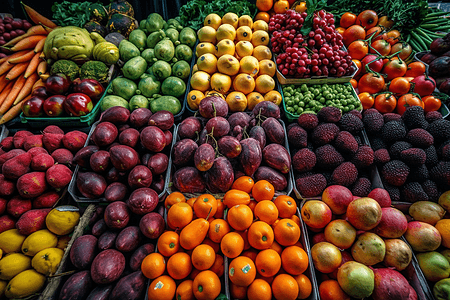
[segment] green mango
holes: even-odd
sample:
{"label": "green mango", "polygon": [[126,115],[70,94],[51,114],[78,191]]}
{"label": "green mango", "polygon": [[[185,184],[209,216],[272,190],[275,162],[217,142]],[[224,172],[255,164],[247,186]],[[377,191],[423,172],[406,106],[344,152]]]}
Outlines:
{"label": "green mango", "polygon": [[154,48],[159,41],[163,40],[166,36],[164,31],[163,30],[159,30],[150,34],[147,38],[146,42],[147,48]]}
{"label": "green mango", "polygon": [[152,67],[152,71],[154,75],[158,80],[162,81],[171,75],[172,70],[170,64],[164,61],[160,60],[156,62],[155,62]]}
{"label": "green mango", "polygon": [[117,106],[121,106],[126,108],[129,109],[129,105],[127,101],[123,98],[118,96],[112,95],[107,95],[109,96],[105,96],[102,101],[100,107],[101,111],[104,111],[111,107]]}
{"label": "green mango", "polygon": [[164,95],[168,95],[173,96],[178,98],[185,94],[186,89],[186,85],[183,80],[177,77],[171,76],[164,80],[161,86],[161,91]]}
{"label": "green mango", "polygon": [[164,21],[162,17],[162,16],[157,13],[151,13],[147,18],[147,22],[146,27],[148,32],[151,33],[159,30],[163,28],[165,22]]}
{"label": "green mango", "polygon": [[136,80],[140,78],[140,76],[144,74],[147,68],[147,63],[145,59],[140,56],[138,56],[133,58],[126,62],[124,66],[122,68],[123,75],[127,78],[132,80]]}
{"label": "green mango", "polygon": [[139,81],[138,87],[142,95],[146,97],[151,97],[155,94],[158,94],[161,90],[161,83],[152,75],[147,75],[147,76]]}
{"label": "green mango", "polygon": [[142,56],[147,62],[148,66],[150,66],[154,64],[157,60],[154,53],[154,49],[149,48],[149,49],[144,50],[141,54],[141,58]]}
{"label": "green mango", "polygon": [[171,26],[178,31],[180,31],[184,28],[183,27],[179,21],[175,19],[169,19],[168,21],[167,19],[167,23],[170,27]]}
{"label": "green mango", "polygon": [[190,66],[186,61],[182,60],[181,60],[177,62],[172,66],[172,72],[173,76],[175,76],[184,80],[185,80],[189,77],[190,73]]}
{"label": "green mango", "polygon": [[148,99],[144,96],[140,95],[136,95],[132,97],[129,102],[129,107],[130,111],[132,111],[138,108],[149,108],[149,103]]}
{"label": "green mango", "polygon": [[169,38],[166,38],[161,41],[157,43],[154,49],[155,51],[155,55],[159,60],[163,60],[167,62],[171,60],[174,56],[175,52],[174,44],[173,43]]}
{"label": "green mango", "polygon": [[139,24],[139,29],[140,29],[146,33],[147,35],[148,33],[146,26],[147,22],[147,21],[148,20],[144,19],[140,21]]}
{"label": "green mango", "polygon": [[171,27],[168,28],[168,29],[164,31],[166,35],[175,45],[179,45],[180,44],[179,37],[179,33],[175,28]]}
{"label": "green mango", "polygon": [[184,27],[181,31],[179,37],[180,42],[187,45],[191,48],[193,48],[194,47],[197,40],[197,36],[195,31],[192,28],[188,27]]}
{"label": "green mango", "polygon": [[191,48],[188,46],[184,44],[181,44],[177,46],[175,50],[175,57],[179,60],[183,60],[189,62],[190,62],[193,56],[193,52]]}
{"label": "green mango", "polygon": [[144,50],[146,46],[146,42],[147,36],[143,30],[139,29],[134,29],[130,34],[128,40],[136,46],[141,52],[144,51]]}
{"label": "green mango", "polygon": [[124,98],[125,100],[129,100],[136,92],[137,88],[137,84],[133,81],[129,79],[121,77],[117,77],[111,82],[111,86],[109,90],[108,91],[109,94],[111,94]]}
{"label": "green mango", "polygon": [[162,96],[157,98],[150,101],[150,110],[154,113],[158,111],[165,110],[169,111],[170,112],[174,115],[178,114],[181,110],[181,105],[180,101],[176,98],[172,96]]}
{"label": "green mango", "polygon": [[140,55],[140,50],[132,43],[125,39],[121,41],[119,45],[119,54],[122,61],[126,62],[131,59]]}

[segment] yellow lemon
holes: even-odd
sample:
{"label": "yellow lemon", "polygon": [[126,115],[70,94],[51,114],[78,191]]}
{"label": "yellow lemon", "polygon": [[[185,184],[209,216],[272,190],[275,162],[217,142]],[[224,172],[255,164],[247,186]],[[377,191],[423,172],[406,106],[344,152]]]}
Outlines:
{"label": "yellow lemon", "polygon": [[266,47],[269,43],[270,38],[269,37],[268,32],[261,30],[256,30],[258,31],[254,31],[251,38],[251,43],[252,43],[254,47],[256,47],[260,45],[265,45]]}
{"label": "yellow lemon", "polygon": [[190,109],[193,110],[198,110],[198,105],[199,107],[200,101],[206,96],[200,91],[196,90],[192,90],[188,93],[187,98],[187,103]]}
{"label": "yellow lemon", "polygon": [[238,91],[244,93],[242,94],[247,94],[252,93],[255,87],[255,81],[253,77],[251,75],[242,73],[237,75],[233,81],[233,87],[235,91]]}
{"label": "yellow lemon", "polygon": [[257,61],[266,60],[271,60],[272,56],[272,52],[271,52],[270,48],[264,45],[258,45],[260,46],[256,46],[253,50],[253,56],[259,60]]}
{"label": "yellow lemon", "polygon": [[59,236],[68,234],[72,232],[78,223],[80,218],[80,214],[77,207],[67,205],[63,206],[60,206],[53,209],[49,212],[46,218],[46,225],[48,230]]}
{"label": "yellow lemon", "polygon": [[254,22],[253,25],[252,29],[254,32],[260,30],[268,32],[268,23],[263,20],[258,20]]}
{"label": "yellow lemon", "polygon": [[272,77],[274,76],[276,72],[276,68],[275,64],[272,60],[268,59],[264,59],[259,61],[259,71],[258,75],[264,75],[264,74],[268,75]]}
{"label": "yellow lemon", "polygon": [[21,247],[23,243],[26,238],[26,236],[20,234],[18,230],[16,229],[11,229],[0,233],[0,249],[5,253],[20,252]]}
{"label": "yellow lemon", "polygon": [[71,238],[69,235],[63,235],[65,236],[61,236],[58,238],[58,242],[56,246],[56,247],[60,249],[65,250]]}
{"label": "yellow lemon", "polygon": [[233,41],[229,39],[224,39],[217,43],[216,48],[216,56],[219,57],[225,54],[234,55],[235,53],[235,45]]}
{"label": "yellow lemon", "polygon": [[26,270],[31,268],[31,258],[21,253],[10,253],[3,258],[0,262],[0,279],[5,280],[11,280],[15,276],[20,273]]}
{"label": "yellow lemon", "polygon": [[216,40],[216,31],[213,27],[209,26],[204,26],[198,30],[197,35],[200,42],[208,42],[214,44],[215,44]]}
{"label": "yellow lemon", "polygon": [[229,24],[222,24],[222,26],[221,24],[217,30],[216,35],[217,42],[218,41],[220,41],[224,39],[229,39],[234,41],[236,36],[236,28]]}
{"label": "yellow lemon", "polygon": [[191,80],[190,82],[192,89],[197,90],[204,92],[208,90],[210,87],[210,75],[207,73],[203,71],[197,71],[191,76]]}
{"label": "yellow lemon", "polygon": [[38,272],[45,275],[55,274],[64,254],[64,251],[58,248],[48,248],[38,252],[33,258],[31,262],[32,267]]}
{"label": "yellow lemon", "polygon": [[279,106],[281,104],[282,98],[281,94],[277,91],[273,90],[271,91],[270,91],[264,95],[264,101],[270,101],[274,103]]}
{"label": "yellow lemon", "polygon": [[6,281],[0,280],[0,298],[2,298],[6,289],[6,287],[8,283],[8,281]]}
{"label": "yellow lemon", "polygon": [[246,26],[240,26],[236,31],[236,40],[239,41],[251,41],[252,37],[252,31],[250,27]]}
{"label": "yellow lemon", "polygon": [[44,286],[46,278],[45,276],[39,273],[32,269],[26,270],[20,273],[13,278],[8,284],[5,291],[5,296],[8,298],[23,298],[31,295],[36,293],[41,290]]}
{"label": "yellow lemon", "polygon": [[257,76],[257,75],[259,71],[259,63],[257,59],[255,57],[251,56],[244,56],[246,57],[242,57],[240,61],[240,73],[243,73],[251,75],[253,77]]}
{"label": "yellow lemon", "polygon": [[232,76],[237,74],[239,72],[240,66],[239,60],[233,56],[227,54],[222,56],[218,59],[217,66],[219,72],[228,75]]}
{"label": "yellow lemon", "polygon": [[51,248],[57,245],[58,240],[55,234],[46,229],[42,229],[44,230],[39,230],[33,233],[26,238],[22,245],[22,251],[25,255],[29,256],[33,256],[40,251],[47,248]]}
{"label": "yellow lemon", "polygon": [[263,101],[264,101],[264,96],[257,92],[253,92],[247,95],[247,106],[248,110],[253,110],[254,107],[259,103]]}
{"label": "yellow lemon", "polygon": [[217,68],[217,59],[215,55],[210,53],[205,53],[198,58],[197,63],[198,70],[206,72],[210,74],[212,74],[216,72]]}
{"label": "yellow lemon", "polygon": [[207,42],[202,42],[204,43],[199,43],[196,47],[196,56],[198,57],[206,53],[210,53],[214,54],[215,52],[215,48],[214,44]]}
{"label": "yellow lemon", "polygon": [[214,90],[223,94],[228,92],[231,86],[232,82],[230,76],[220,73],[216,73],[212,75],[211,80],[211,88]]}
{"label": "yellow lemon", "polygon": [[232,92],[226,97],[226,101],[228,105],[231,112],[240,112],[244,111],[247,107],[247,99],[245,95],[243,93],[234,91],[235,92]]}
{"label": "yellow lemon", "polygon": [[245,26],[247,26],[251,28],[253,27],[253,21],[251,17],[252,16],[247,15],[243,15],[239,17],[238,23],[238,27]]}
{"label": "yellow lemon", "polygon": [[256,85],[255,90],[260,93],[262,94],[266,94],[267,92],[272,91],[275,87],[275,83],[274,78],[268,75],[261,75],[256,78]]}
{"label": "yellow lemon", "polygon": [[236,44],[235,49],[237,54],[241,57],[249,56],[252,55],[254,48],[250,41],[240,41]]}
{"label": "yellow lemon", "polygon": [[239,19],[238,15],[234,13],[230,12],[227,12],[222,18],[222,24],[229,24],[236,28],[238,27]]}
{"label": "yellow lemon", "polygon": [[204,22],[204,26],[210,26],[214,28],[216,31],[219,26],[220,26],[222,22],[222,19],[218,14],[212,13],[205,18]]}

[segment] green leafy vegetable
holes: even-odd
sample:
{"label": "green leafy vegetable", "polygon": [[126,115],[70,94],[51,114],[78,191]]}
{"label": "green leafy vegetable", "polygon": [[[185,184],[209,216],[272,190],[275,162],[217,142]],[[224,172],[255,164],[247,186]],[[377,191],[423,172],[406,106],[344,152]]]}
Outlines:
{"label": "green leafy vegetable", "polygon": [[59,25],[64,26],[74,26],[83,27],[86,22],[89,21],[89,14],[87,8],[94,2],[89,2],[89,1],[74,3],[68,1],[64,1],[60,3],[55,2],[52,6],[53,18],[57,21]]}
{"label": "green leafy vegetable", "polygon": [[[321,1],[313,0],[306,0],[306,7],[308,8],[308,12],[314,12],[325,8],[327,4],[327,0],[319,0]],[[301,29],[301,34],[306,35],[312,30],[313,26],[313,20],[314,14],[312,13],[308,13],[308,14]]]}
{"label": "green leafy vegetable", "polygon": [[232,12],[241,15],[249,15],[253,18],[256,13],[256,6],[246,0],[215,0],[211,1],[199,0],[190,0],[180,8],[179,16],[183,26],[188,26],[196,30],[200,29],[203,25],[205,17],[211,13],[215,13],[222,17],[226,12]]}

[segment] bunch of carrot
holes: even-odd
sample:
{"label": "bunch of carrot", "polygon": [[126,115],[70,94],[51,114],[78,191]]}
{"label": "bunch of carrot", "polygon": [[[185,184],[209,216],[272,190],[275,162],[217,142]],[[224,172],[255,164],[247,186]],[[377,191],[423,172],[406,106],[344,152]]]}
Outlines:
{"label": "bunch of carrot", "polygon": [[47,69],[47,64],[44,58],[43,51],[45,40],[48,34],[56,25],[52,22],[29,7],[22,3],[31,20],[38,25],[31,27],[26,33],[11,40],[3,46],[14,52],[0,60],[0,124],[4,124],[18,115],[21,111],[22,104],[30,97],[33,90],[37,87],[45,85],[43,81],[49,76]]}

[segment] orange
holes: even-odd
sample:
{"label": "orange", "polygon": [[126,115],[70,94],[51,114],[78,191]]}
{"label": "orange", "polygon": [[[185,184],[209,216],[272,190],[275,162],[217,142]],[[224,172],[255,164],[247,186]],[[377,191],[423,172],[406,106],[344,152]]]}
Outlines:
{"label": "orange", "polygon": [[176,289],[176,291],[175,296],[177,300],[194,300],[195,298],[193,292],[193,281],[191,280],[184,280],[186,281],[181,282]]}
{"label": "orange", "polygon": [[270,248],[269,249],[275,250],[280,256],[283,250],[283,247],[274,240]]}
{"label": "orange", "polygon": [[150,279],[154,279],[162,275],[164,272],[166,268],[166,264],[165,259],[160,253],[151,253],[145,257],[141,264],[141,270],[144,275],[145,276]]}
{"label": "orange", "polygon": [[272,289],[273,295],[275,299],[292,300],[296,300],[299,292],[299,288],[297,283],[295,279],[291,275],[285,274],[280,274],[275,277],[272,283]]}
{"label": "orange", "polygon": [[210,268],[210,270],[217,274],[220,278],[223,275],[224,271],[224,259],[222,255],[218,254],[216,254],[214,263]]}
{"label": "orange", "polygon": [[447,248],[450,248],[450,219],[440,219],[435,225],[436,229],[438,230],[442,237],[442,245]]}
{"label": "orange", "polygon": [[251,248],[251,245],[249,244],[248,237],[248,230],[244,230],[246,231],[236,231],[237,233],[241,235],[241,236],[244,240],[244,250],[247,250]]}
{"label": "orange", "polygon": [[254,107],[259,103],[263,101],[264,101],[264,96],[257,92],[253,92],[247,95],[247,109],[249,110],[253,110]]}
{"label": "orange", "polygon": [[268,282],[262,279],[255,279],[250,285],[247,290],[247,296],[249,300],[271,300],[272,298],[272,293],[270,285]]}
{"label": "orange", "polygon": [[[247,99],[243,92],[234,91],[227,95],[226,100],[226,101],[231,112],[236,112],[240,111],[240,112],[244,111],[247,107]],[[246,75],[249,76],[250,78],[250,75]]]}
{"label": "orange", "polygon": [[183,202],[179,203],[177,203],[171,206],[167,213],[167,223],[170,228],[174,229],[178,228],[181,229],[183,228],[191,222],[193,218],[193,212],[191,207],[187,203]]}
{"label": "orange", "polygon": [[223,254],[228,257],[230,258],[234,258],[240,255],[244,249],[244,240],[242,236],[238,233],[236,232],[228,232],[222,239],[220,243],[220,247]]}
{"label": "orange", "polygon": [[282,98],[281,94],[277,91],[274,90],[270,91],[264,95],[264,100],[272,102],[278,106],[281,104]]}
{"label": "orange", "polygon": [[270,249],[266,249],[258,253],[255,260],[255,265],[258,273],[264,277],[270,277],[276,275],[280,269],[282,264],[280,256],[275,250]]}
{"label": "orange", "polygon": [[250,208],[246,205],[235,205],[229,209],[227,216],[227,220],[230,226],[236,230],[241,231],[245,230],[250,227],[253,221],[253,213]]}
{"label": "orange", "polygon": [[272,77],[275,75],[276,71],[275,63],[272,60],[268,59],[264,59],[259,61],[259,71],[258,75],[262,75],[266,74]]}
{"label": "orange", "polygon": [[258,20],[262,20],[268,23],[269,23],[270,17],[270,16],[267,12],[263,11],[261,11],[257,13],[255,17],[255,21]]}
{"label": "orange", "polygon": [[168,300],[172,300],[175,296],[176,290],[176,284],[174,280],[169,276],[165,275],[159,277],[152,281],[148,289],[148,299]]}
{"label": "orange", "polygon": [[[231,76],[238,74],[240,67],[240,62],[233,56],[228,54],[224,54],[218,59],[217,63],[217,67],[220,73],[222,73]],[[198,72],[194,74],[194,75],[198,73]]]}
{"label": "orange", "polygon": [[232,299],[239,300],[243,299],[242,300],[246,299],[247,291],[248,287],[238,286],[233,283],[231,283],[229,289],[230,287],[230,292]]}
{"label": "orange", "polygon": [[[272,59],[272,53],[269,47],[265,45],[259,45],[254,47],[252,55],[259,61]],[[261,73],[260,75],[262,75]]]}
{"label": "orange", "polygon": [[251,212],[254,212],[254,208],[255,208],[258,202],[254,200],[251,200],[249,204],[248,203],[249,208],[253,211]]}
{"label": "orange", "polygon": [[297,204],[295,200],[291,197],[286,195],[279,195],[279,196],[275,198],[274,203],[278,209],[279,213],[279,217],[284,218],[289,218],[293,215],[297,213]]}
{"label": "orange", "polygon": [[230,233],[230,227],[228,223],[225,220],[221,219],[215,219],[214,221],[210,222],[210,226],[209,230],[208,235],[211,240],[216,243],[220,243],[224,235],[225,236],[229,231]]}
{"label": "orange", "polygon": [[214,216],[217,210],[217,201],[215,197],[213,195],[209,194],[203,194],[199,196],[198,196],[196,201],[194,203],[193,208],[197,218],[204,218],[206,219],[209,216]]}
{"label": "orange", "polygon": [[166,209],[170,209],[171,206],[176,203],[182,202],[186,202],[186,198],[185,197],[182,193],[178,192],[173,192],[167,196],[164,202],[164,205]]}
{"label": "orange", "polygon": [[293,215],[288,219],[290,219],[296,223],[299,227],[301,226],[300,223],[300,218],[296,215],[295,214]]}
{"label": "orange", "polygon": [[259,11],[266,12],[270,10],[273,6],[273,0],[256,0],[256,7],[257,7]]}
{"label": "orange", "polygon": [[174,254],[179,251],[180,246],[179,241],[179,234],[173,231],[166,231],[158,238],[157,245],[158,252],[162,254],[164,256],[168,257]]}
{"label": "orange", "polygon": [[217,219],[223,219],[224,215],[225,206],[223,202],[223,199],[217,199],[217,210],[214,216],[213,217]]}
{"label": "orange", "polygon": [[260,250],[271,248],[270,247],[273,242],[274,238],[273,230],[270,225],[262,221],[257,221],[252,224],[248,230],[248,240],[250,245],[254,248]]}
{"label": "orange", "polygon": [[190,198],[185,202],[192,207],[190,208],[193,208],[193,205],[197,198],[198,197],[193,197],[191,198]]}
{"label": "orange", "polygon": [[308,257],[306,252],[301,248],[297,246],[289,246],[284,249],[281,255],[281,260],[283,269],[288,273],[292,275],[297,275],[301,274],[307,270],[308,266]]}
{"label": "orange", "polygon": [[321,283],[319,287],[319,294],[322,300],[349,300],[351,299],[342,289],[339,284],[337,280],[331,279],[333,280],[326,280],[322,282]]}
{"label": "orange", "polygon": [[275,13],[280,14],[284,14],[289,8],[289,2],[286,0],[277,0],[274,4],[273,9]]}
{"label": "orange", "polygon": [[346,29],[342,35],[343,37],[343,42],[346,47],[348,47],[352,42],[360,39],[362,40],[366,37],[366,33],[363,27],[359,25],[352,25]]}
{"label": "orange", "polygon": [[247,193],[250,193],[254,184],[254,180],[251,177],[247,176],[242,176],[237,179],[234,182],[232,186],[232,189],[236,189]]}
{"label": "orange", "polygon": [[[240,63],[240,73],[246,73],[244,74],[240,74],[235,78],[239,77],[238,76],[247,74],[252,76],[253,77],[257,75],[259,71],[259,62],[255,57],[251,56],[245,56],[241,58]],[[242,91],[236,88],[234,84],[235,83],[236,79],[233,82],[233,88],[234,86],[235,90]],[[241,91],[246,94],[250,93],[253,89],[250,92]],[[253,82],[253,87],[254,89],[254,79]]]}
{"label": "orange", "polygon": [[299,287],[299,293],[297,297],[297,299],[306,299],[311,295],[312,289],[312,285],[310,280],[305,274],[301,274],[293,277],[296,280]]}
{"label": "orange", "polygon": [[299,226],[293,221],[289,219],[281,219],[276,225],[274,229],[274,233],[275,239],[280,245],[284,246],[288,246],[293,245],[298,242],[301,233],[300,230]]}
{"label": "orange", "polygon": [[186,278],[190,273],[192,270],[192,266],[191,257],[186,253],[182,252],[178,252],[173,255],[168,259],[167,266],[167,270],[169,275],[174,279],[178,280]]}
{"label": "orange", "polygon": [[221,283],[219,278],[216,273],[209,270],[200,272],[193,281],[193,289],[195,298],[199,300],[208,300],[217,298],[220,293],[221,289]]}
{"label": "orange", "polygon": [[[230,208],[236,205],[242,205],[240,204],[248,205],[250,202],[250,196],[248,192],[237,189],[234,188],[226,192],[223,198],[223,201],[225,205],[229,208]],[[254,180],[250,178],[251,182]]]}
{"label": "orange", "polygon": [[339,25],[344,28],[347,28],[355,24],[357,17],[356,15],[352,13],[346,12],[341,16],[340,23]]}
{"label": "orange", "polygon": [[235,284],[239,286],[248,286],[252,283],[256,276],[256,268],[254,262],[250,258],[242,256],[238,256],[231,261],[229,265],[229,271],[228,269],[229,277],[230,281]]}
{"label": "orange", "polygon": [[213,248],[210,246],[205,244],[201,244],[194,248],[192,252],[191,257],[192,263],[195,268],[199,270],[205,270],[211,268],[214,263],[216,255]]}
{"label": "orange", "polygon": [[245,256],[250,258],[253,261],[255,261],[257,256],[259,253],[260,252],[254,249],[248,249],[250,250],[246,250],[242,252],[241,256]]}
{"label": "orange", "polygon": [[259,201],[266,200],[272,200],[274,196],[275,191],[274,187],[271,183],[266,180],[260,180],[255,183],[255,184],[252,189],[252,195],[255,200],[259,202]]}
{"label": "orange", "polygon": [[220,250],[220,244],[218,243],[213,242],[211,239],[207,238],[205,238],[202,243],[202,244],[206,244],[212,247],[213,248],[215,253],[218,253]]}
{"label": "orange", "polygon": [[255,205],[254,213],[255,217],[264,222],[265,222],[270,225],[274,223],[278,218],[279,214],[277,206],[272,202],[274,201],[267,200],[263,200],[259,202],[258,202],[256,206]]}

